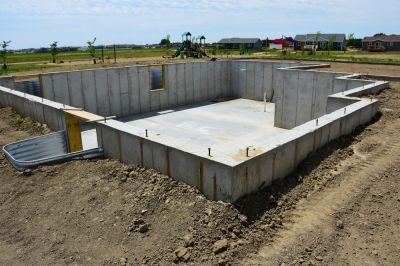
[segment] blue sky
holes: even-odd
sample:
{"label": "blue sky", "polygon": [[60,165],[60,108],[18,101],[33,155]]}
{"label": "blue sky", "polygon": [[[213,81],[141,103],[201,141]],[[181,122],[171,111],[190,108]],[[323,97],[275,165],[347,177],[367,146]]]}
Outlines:
{"label": "blue sky", "polygon": [[15,49],[34,47],[47,47],[53,41],[58,41],[60,46],[84,46],[88,40],[97,37],[97,44],[128,43],[142,44],[159,42],[166,34],[171,34],[171,41],[179,41],[182,32],[189,31],[196,35],[204,34],[210,43],[225,37],[245,37],[274,38],[282,35],[293,36],[298,33],[313,33],[319,31],[326,33],[354,33],[360,37],[380,32],[400,34],[400,0],[340,0],[334,1],[324,0],[247,0],[243,1],[233,0],[181,0],[63,0],[0,0],[0,40],[12,40],[10,48]]}

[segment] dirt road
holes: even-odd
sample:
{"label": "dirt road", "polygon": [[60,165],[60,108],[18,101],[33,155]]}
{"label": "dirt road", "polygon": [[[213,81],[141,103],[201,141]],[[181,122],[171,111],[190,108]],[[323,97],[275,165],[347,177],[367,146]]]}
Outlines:
{"label": "dirt road", "polygon": [[[19,173],[14,170],[1,153],[0,158],[0,265],[170,265],[174,263],[198,265],[227,265],[397,265],[400,260],[400,146],[399,142],[400,122],[400,83],[392,83],[391,88],[376,96],[381,101],[380,114],[373,123],[356,131],[353,135],[340,138],[309,157],[297,170],[283,181],[231,205],[207,201],[197,190],[168,178],[152,170],[147,170],[137,166],[127,166],[111,160],[87,161],[75,161]],[[18,116],[9,108],[0,108],[0,146],[23,138],[48,132],[47,127]]]}

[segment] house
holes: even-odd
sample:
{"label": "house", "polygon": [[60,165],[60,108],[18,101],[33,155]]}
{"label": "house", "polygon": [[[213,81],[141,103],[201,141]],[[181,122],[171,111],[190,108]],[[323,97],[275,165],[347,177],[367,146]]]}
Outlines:
{"label": "house", "polygon": [[257,38],[224,38],[219,41],[218,44],[223,45],[221,46],[225,49],[239,49],[243,44],[246,49],[258,50],[262,50],[262,43],[261,39]]}
{"label": "house", "polygon": [[400,51],[400,35],[396,35],[392,34],[394,35],[378,35],[370,37],[365,37],[362,42],[362,50],[368,51]]}
{"label": "house", "polygon": [[[317,50],[327,50],[329,47],[329,43],[332,39],[333,41],[333,45],[332,50],[341,51],[345,49],[346,34],[320,34],[317,46]],[[296,35],[295,39],[294,40],[294,50],[302,50],[302,46],[305,49],[313,49],[317,36],[317,34],[307,34],[305,35]]]}
{"label": "house", "polygon": [[292,37],[283,37],[285,38],[281,38],[272,40],[268,40],[269,48],[270,49],[276,49],[280,50],[283,49],[284,42],[287,47],[292,47],[294,41]]}
{"label": "house", "polygon": [[283,47],[283,39],[275,39],[273,40],[269,40],[269,49],[276,49],[281,50]]}

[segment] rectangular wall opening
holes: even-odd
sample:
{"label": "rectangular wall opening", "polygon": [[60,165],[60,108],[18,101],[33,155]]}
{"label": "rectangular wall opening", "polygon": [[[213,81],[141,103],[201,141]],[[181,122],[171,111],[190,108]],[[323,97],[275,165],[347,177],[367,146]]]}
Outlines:
{"label": "rectangular wall opening", "polygon": [[162,90],[166,89],[165,86],[166,82],[165,81],[165,65],[159,65],[155,66],[150,66],[150,70],[151,86],[151,91],[158,90]]}

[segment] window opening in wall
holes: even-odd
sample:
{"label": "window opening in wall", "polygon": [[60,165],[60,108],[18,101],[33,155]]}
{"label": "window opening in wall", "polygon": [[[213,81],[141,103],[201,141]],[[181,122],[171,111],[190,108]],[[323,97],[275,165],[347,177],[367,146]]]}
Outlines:
{"label": "window opening in wall", "polygon": [[150,67],[151,85],[151,90],[156,90],[165,89],[165,65],[160,65],[156,66],[152,66]]}

